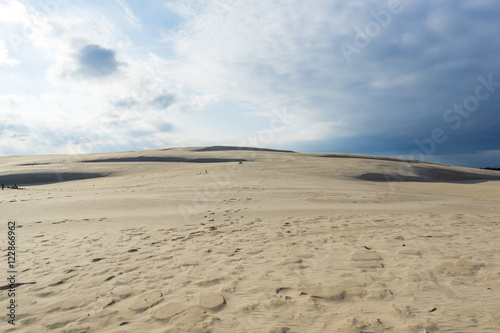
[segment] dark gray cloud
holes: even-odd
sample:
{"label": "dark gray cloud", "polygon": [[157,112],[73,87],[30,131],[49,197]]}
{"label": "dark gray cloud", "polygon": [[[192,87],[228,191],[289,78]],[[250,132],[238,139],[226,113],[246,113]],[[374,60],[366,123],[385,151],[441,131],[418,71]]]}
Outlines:
{"label": "dark gray cloud", "polygon": [[[206,68],[224,69],[234,63],[238,64],[223,73],[233,81],[221,88],[222,92],[234,92],[248,101],[276,108],[289,107],[299,121],[293,123],[292,129],[317,129],[317,135],[307,131],[305,137],[298,135],[281,148],[296,150],[408,155],[420,149],[427,159],[432,155],[471,154],[500,147],[495,131],[499,128],[500,82],[500,2],[487,0],[475,1],[348,1],[318,0],[314,2],[290,1],[286,3],[263,2],[247,10],[262,18],[247,30],[254,32],[228,56],[226,52],[212,67],[209,60],[218,57],[217,53],[210,53],[214,43],[198,43],[196,38],[181,46],[202,48],[201,53],[209,53],[212,57],[202,57],[198,68],[201,73]],[[491,76],[496,85],[490,90],[480,89],[487,97],[478,101],[475,111],[461,114],[453,108],[455,104],[476,103],[476,89],[481,82],[478,77],[487,78]],[[427,149],[417,143],[428,143],[436,129],[441,129],[446,138],[443,142],[434,142],[435,149]],[[228,33],[243,24],[237,20],[234,26],[224,26],[219,46],[234,36]],[[341,45],[347,44],[357,48],[348,60],[343,53]],[[401,8],[388,17],[388,3],[399,3]],[[264,24],[279,17],[279,24],[272,25]],[[293,18],[284,14],[287,10],[295,14]],[[198,37],[202,32],[195,30],[192,34]],[[209,86],[218,83],[207,80]]]}
{"label": "dark gray cloud", "polygon": [[[323,113],[323,121],[337,121],[343,118],[345,126],[352,129],[348,135],[340,138],[332,134],[331,138],[302,146],[309,151],[334,151],[375,154],[407,155],[420,150],[426,159],[432,160],[433,155],[448,156],[446,162],[454,161],[451,155],[474,156],[477,152],[498,150],[500,145],[498,104],[500,105],[500,31],[500,3],[491,1],[471,2],[467,1],[445,2],[420,1],[416,2],[401,1],[403,8],[378,35],[373,37],[368,45],[352,55],[350,64],[346,62],[339,47],[337,51],[338,59],[324,64],[323,72],[313,72],[313,77],[301,77],[305,91],[314,89],[324,96],[324,87],[328,87],[334,97],[322,100],[316,98],[310,100],[310,107],[333,111]],[[494,81],[493,86],[480,88],[480,93],[489,95],[483,99],[477,100],[476,88],[483,83],[478,77]],[[446,136],[445,142],[434,142],[432,132],[440,127]],[[335,41],[353,44],[354,33],[340,38],[336,35],[332,37]],[[360,6],[361,14],[379,9],[368,4]],[[353,30],[374,19],[368,16],[364,21],[353,22]],[[462,112],[453,105],[459,105],[463,108],[466,103],[475,110]],[[323,73],[330,73],[335,79],[325,77]]]}
{"label": "dark gray cloud", "polygon": [[109,76],[115,73],[119,70],[120,63],[116,59],[115,51],[107,49],[95,44],[89,44],[79,50],[76,59],[79,67],[78,74],[84,77],[92,78],[96,78]]}

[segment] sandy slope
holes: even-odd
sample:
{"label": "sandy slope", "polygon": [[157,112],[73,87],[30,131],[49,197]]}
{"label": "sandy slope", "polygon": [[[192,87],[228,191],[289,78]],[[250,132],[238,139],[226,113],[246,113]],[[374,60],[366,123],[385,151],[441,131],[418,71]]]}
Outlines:
{"label": "sandy slope", "polygon": [[[17,317],[15,328],[8,324],[6,314],[0,322],[0,331],[39,332],[467,332],[500,332],[500,252],[497,248],[500,237],[500,185],[498,172],[459,168],[387,158],[333,154],[314,154],[221,147],[205,147],[73,156],[17,156],[0,158],[0,183],[15,183],[25,189],[0,191],[2,250],[6,255],[7,220],[16,220],[20,226],[17,230],[17,283],[29,283],[16,287]],[[0,304],[5,310],[9,300],[6,290],[0,290]],[[7,285],[7,259],[1,265],[3,285]]]}

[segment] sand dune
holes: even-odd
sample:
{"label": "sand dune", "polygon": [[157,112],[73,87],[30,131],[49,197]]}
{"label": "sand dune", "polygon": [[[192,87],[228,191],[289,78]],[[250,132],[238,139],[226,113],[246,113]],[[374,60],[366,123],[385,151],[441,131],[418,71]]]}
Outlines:
{"label": "sand dune", "polygon": [[[499,237],[500,179],[498,171],[478,170],[388,158],[341,154],[340,158],[324,158],[325,154],[294,153],[252,148],[197,147],[147,151],[67,156],[13,156],[0,158],[0,178],[6,185],[28,183],[24,190],[0,190],[2,221],[17,220],[16,327],[0,320],[0,332],[367,332],[498,332],[500,328],[500,253],[496,249]],[[0,305],[8,306],[8,280],[0,286]]]}

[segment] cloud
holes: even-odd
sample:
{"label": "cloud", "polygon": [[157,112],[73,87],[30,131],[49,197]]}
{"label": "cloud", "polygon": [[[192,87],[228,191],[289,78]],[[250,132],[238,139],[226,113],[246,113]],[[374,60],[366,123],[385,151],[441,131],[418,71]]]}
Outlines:
{"label": "cloud", "polygon": [[[485,1],[472,7],[468,2],[453,3],[424,1],[417,3],[402,1],[399,9],[383,27],[372,14],[387,11],[388,3],[357,1],[347,3],[338,1],[256,1],[251,4],[243,2],[227,2],[231,6],[220,6],[217,1],[207,1],[205,6],[189,6],[182,2],[171,2],[170,7],[178,6],[178,13],[184,15],[185,21],[178,31],[165,35],[165,41],[172,44],[178,55],[186,84],[219,97],[247,101],[251,107],[267,111],[272,118],[272,110],[286,107],[296,118],[274,139],[292,149],[298,146],[329,147],[350,152],[386,151],[409,153],[415,148],[414,140],[424,139],[437,127],[447,128],[450,137],[455,133],[442,118],[445,111],[474,92],[478,76],[493,74],[495,80],[500,81],[500,60],[494,55],[500,52],[499,22],[495,18],[500,8],[495,2]],[[461,132],[468,128],[478,135],[474,144],[464,145],[451,139],[440,147],[440,151],[471,150],[489,146],[487,135],[481,136],[490,122],[500,126],[500,121],[491,111],[500,96],[500,90],[480,105],[480,110],[464,122]],[[370,25],[379,24],[379,32],[347,62],[339,45],[344,42],[353,44],[358,32]]]}
{"label": "cloud", "polygon": [[107,49],[95,44],[89,44],[79,50],[76,56],[76,60],[78,67],[77,72],[74,74],[87,78],[100,78],[110,76],[118,72],[120,64],[116,59],[115,51]]}
{"label": "cloud", "polygon": [[26,6],[20,2],[15,0],[11,0],[4,3],[0,3],[0,22],[21,22],[25,24],[28,23]]}
{"label": "cloud", "polygon": [[171,94],[162,94],[153,99],[149,104],[154,107],[156,107],[160,109],[165,109],[169,107],[174,104],[175,100],[175,95]]}
{"label": "cloud", "polygon": [[170,107],[175,104],[177,98],[175,94],[163,93],[144,103],[140,103],[135,99],[131,97],[124,98],[117,101],[113,103],[113,106],[119,109],[130,109],[134,108],[141,109],[153,109],[164,110]]}
{"label": "cloud", "polygon": [[9,58],[8,53],[8,51],[3,40],[0,40],[0,66],[4,65],[4,64],[9,66],[11,67],[19,64],[19,61],[15,59],[11,58]]}
{"label": "cloud", "polygon": [[15,120],[9,119],[4,119],[0,121],[0,135],[6,135],[11,137],[22,136],[28,136],[28,135],[30,131],[30,127],[26,125]]}
{"label": "cloud", "polygon": [[127,98],[119,100],[118,101],[114,103],[114,106],[121,109],[128,109],[133,107],[137,105],[138,103],[137,101],[132,98]]}
{"label": "cloud", "polygon": [[121,0],[116,0],[116,1],[120,6],[124,12],[123,16],[124,16],[127,21],[133,26],[136,28],[141,27],[140,21],[139,20],[134,14],[130,8],[131,7],[128,7],[125,1]]}

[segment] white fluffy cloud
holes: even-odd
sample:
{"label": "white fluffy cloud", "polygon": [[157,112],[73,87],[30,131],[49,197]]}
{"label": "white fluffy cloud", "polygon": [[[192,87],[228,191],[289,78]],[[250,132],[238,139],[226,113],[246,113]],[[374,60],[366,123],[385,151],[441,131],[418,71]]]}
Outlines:
{"label": "white fluffy cloud", "polygon": [[19,61],[15,59],[9,57],[7,48],[6,47],[4,41],[0,40],[0,66],[4,65],[13,66],[19,64]]}
{"label": "white fluffy cloud", "polygon": [[[217,97],[204,93],[184,93],[184,85],[172,79],[183,76],[177,72],[175,63],[153,53],[146,54],[140,58],[128,56],[126,49],[132,47],[131,41],[118,28],[113,19],[84,9],[59,8],[50,15],[45,15],[33,7],[26,7],[14,0],[10,5],[20,13],[11,23],[17,26],[17,31],[12,25],[10,34],[22,40],[24,49],[28,48],[44,59],[47,67],[41,68],[46,86],[38,88],[42,91],[46,88],[51,92],[28,91],[11,94],[0,94],[1,105],[0,116],[10,126],[0,129],[0,153],[46,153],[50,152],[71,153],[125,149],[130,145],[145,148],[167,145],[175,127],[169,120],[179,113],[198,112],[208,105],[217,101]],[[138,25],[124,1],[119,3],[129,24]],[[24,130],[21,137],[17,132],[22,125]],[[18,34],[13,31],[26,32]]]}

